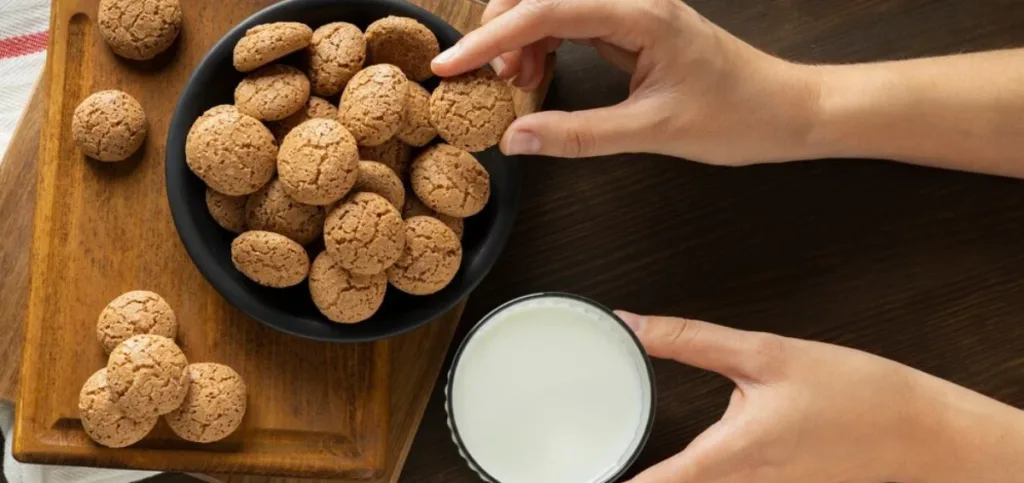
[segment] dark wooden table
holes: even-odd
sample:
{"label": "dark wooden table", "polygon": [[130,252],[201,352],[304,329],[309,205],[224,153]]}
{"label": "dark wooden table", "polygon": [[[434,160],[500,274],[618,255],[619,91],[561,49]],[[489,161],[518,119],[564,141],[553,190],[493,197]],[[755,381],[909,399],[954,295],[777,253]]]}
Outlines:
{"label": "dark wooden table", "polygon": [[[836,160],[734,169],[709,167],[654,155],[624,155],[584,160],[527,159],[523,209],[504,256],[470,301],[457,340],[487,311],[511,297],[541,290],[564,290],[592,297],[610,306],[644,312],[699,317],[727,325],[852,346],[911,365],[1021,408],[1024,400],[1024,182],[877,162]],[[1024,0],[693,0],[694,8],[754,45],[784,57],[809,62],[853,62],[903,58],[1024,45]],[[641,469],[680,450],[723,412],[732,386],[726,379],[673,363],[657,362],[658,412],[653,435],[634,469]],[[625,96],[629,79],[583,48],[563,48],[547,107],[573,110],[613,103]],[[460,459],[446,429],[439,383],[408,458],[402,482],[478,482]]]}

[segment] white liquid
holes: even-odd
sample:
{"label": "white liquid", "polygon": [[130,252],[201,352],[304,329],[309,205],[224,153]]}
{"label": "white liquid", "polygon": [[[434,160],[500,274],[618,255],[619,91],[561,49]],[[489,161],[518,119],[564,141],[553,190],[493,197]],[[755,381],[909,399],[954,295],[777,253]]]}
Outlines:
{"label": "white liquid", "polygon": [[589,483],[603,481],[616,474],[640,445],[650,415],[651,389],[644,357],[622,326],[602,311],[577,300],[554,296],[534,299],[506,308],[474,333],[460,355],[452,380],[452,416],[468,453],[485,472],[502,483]]}

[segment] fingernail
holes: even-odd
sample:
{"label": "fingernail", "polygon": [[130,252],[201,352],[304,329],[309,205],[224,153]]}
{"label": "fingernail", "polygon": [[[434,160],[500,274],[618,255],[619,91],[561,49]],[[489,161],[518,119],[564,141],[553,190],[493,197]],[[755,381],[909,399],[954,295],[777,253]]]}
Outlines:
{"label": "fingernail", "polygon": [[458,54],[462,47],[458,44],[455,44],[450,48],[441,53],[433,59],[432,63],[444,63],[448,62],[454,58]]}
{"label": "fingernail", "polygon": [[646,319],[646,317],[620,310],[616,310],[615,314],[619,316],[628,327],[636,333],[639,333],[642,329]]}
{"label": "fingernail", "polygon": [[509,155],[526,154],[535,154],[540,152],[541,146],[540,139],[532,133],[525,131],[515,131],[510,136],[506,147],[505,154]]}
{"label": "fingernail", "polygon": [[506,65],[504,60],[500,57],[496,57],[489,63],[496,75],[500,77],[505,69]]}

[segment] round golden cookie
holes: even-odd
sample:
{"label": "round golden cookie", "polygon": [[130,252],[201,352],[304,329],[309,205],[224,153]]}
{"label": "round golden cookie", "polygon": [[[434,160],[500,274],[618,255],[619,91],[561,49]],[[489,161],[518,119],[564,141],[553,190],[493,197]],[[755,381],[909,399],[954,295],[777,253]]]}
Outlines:
{"label": "round golden cookie", "polygon": [[116,347],[110,354],[106,368],[111,400],[125,414],[133,417],[156,416],[168,413],[179,406],[187,391],[187,378],[184,369],[189,364],[181,350],[170,338],[151,334],[143,334],[130,337]]}
{"label": "round golden cookie", "polygon": [[277,146],[271,133],[259,120],[241,113],[234,106],[222,105],[209,110],[197,119],[190,129],[186,141],[186,161],[190,169],[212,189],[221,193],[234,196],[250,194],[261,188],[273,177],[276,167]]}
{"label": "round golden cookie", "polygon": [[107,354],[111,353],[120,343],[135,335],[152,334],[174,339],[177,333],[177,321],[174,312],[168,303],[159,295],[150,291],[137,290],[127,292],[117,297],[106,305],[99,315],[97,326],[97,338]]}
{"label": "round golden cookie", "polygon": [[447,144],[437,144],[423,151],[412,163],[410,173],[410,183],[413,190],[422,202],[433,210],[446,215],[463,218],[477,214],[484,208],[490,197],[490,179],[487,171],[472,154]]}
{"label": "round golden cookie", "polygon": [[235,106],[243,113],[265,121],[278,121],[293,115],[305,106],[310,94],[310,82],[301,71],[291,66],[279,64],[262,67],[250,73],[239,83],[234,92]]}
{"label": "round golden cookie", "polygon": [[115,54],[125,58],[136,60],[147,60],[168,49],[177,37],[181,28],[182,20],[182,12],[178,0],[101,0],[98,7],[97,22],[101,36]]}
{"label": "round golden cookie", "polygon": [[353,135],[360,146],[376,146],[382,144],[394,136],[401,126],[408,90],[408,80],[397,67],[387,64],[378,64],[366,68],[355,74],[344,89],[339,106],[339,120]]}
{"label": "round golden cookie", "polygon": [[430,122],[445,141],[457,147],[473,152],[480,151],[497,144],[506,130],[515,118],[512,88],[487,69],[479,69],[459,76],[442,79],[439,85],[433,92],[430,99]]}
{"label": "round golden cookie", "polygon": [[406,243],[401,257],[386,270],[388,281],[399,290],[414,295],[428,295],[439,291],[449,284],[459,270],[462,257],[461,243],[455,233],[442,222],[434,218],[419,215],[405,220],[405,231]]}
{"label": "round golden cookie", "polygon": [[453,230],[457,237],[461,240],[464,232],[464,220],[461,218],[440,214],[423,204],[414,193],[406,193],[405,202],[402,213],[404,219],[407,219],[418,216],[428,216],[437,219]]}
{"label": "round golden cookie", "polygon": [[436,137],[437,131],[430,123],[429,105],[430,101],[430,93],[423,87],[416,83],[410,82],[402,126],[396,134],[397,138],[408,145],[421,147],[427,144]]}
{"label": "round golden cookie", "polygon": [[163,417],[177,436],[190,442],[207,443],[225,438],[237,429],[245,414],[247,407],[247,387],[240,375],[230,367],[215,363],[197,363],[187,366],[186,371],[189,381],[188,391],[181,406]]}
{"label": "round golden cookie", "polygon": [[358,175],[358,150],[354,138],[342,124],[335,119],[310,119],[293,129],[282,141],[278,155],[278,175],[283,187],[290,196],[299,202],[316,205],[327,205],[339,200],[352,189]]}
{"label": "round golden cookie", "polygon": [[315,96],[310,96],[305,106],[294,114],[282,120],[268,125],[279,145],[283,139],[293,128],[310,119],[318,118],[337,119],[338,115],[338,111],[335,106],[325,99]]}
{"label": "round golden cookie", "polygon": [[325,248],[342,267],[356,274],[373,274],[382,272],[400,256],[405,242],[405,236],[401,215],[397,208],[380,195],[367,192],[360,192],[354,194],[328,214],[324,228]]}
{"label": "round golden cookie", "polygon": [[360,275],[352,273],[341,266],[327,251],[319,254],[314,261],[310,271],[309,284],[312,299],[320,311],[330,320],[340,323],[357,323],[370,318],[380,307],[386,292],[387,279],[383,272],[370,275]]}
{"label": "round golden cookie", "polygon": [[238,71],[249,72],[292,53],[300,50],[309,45],[313,33],[311,28],[303,23],[295,22],[275,22],[256,26],[247,30],[243,38],[238,41],[233,52],[233,64]]}
{"label": "round golden cookie", "polygon": [[372,192],[382,196],[398,209],[402,209],[405,202],[405,189],[401,180],[395,172],[387,166],[381,163],[373,161],[359,161],[358,176],[353,192]]}
{"label": "round golden cookie", "polygon": [[149,415],[138,417],[131,417],[122,412],[111,400],[111,392],[107,379],[107,369],[103,367],[87,379],[80,391],[78,405],[79,414],[84,431],[92,440],[101,445],[112,448],[120,448],[129,446],[143,439],[155,426],[158,419],[158,415]]}
{"label": "round golden cookie", "polygon": [[342,22],[334,22],[323,25],[313,32],[312,40],[309,46],[309,74],[313,93],[322,96],[332,96],[340,93],[349,81],[363,66],[366,55],[366,43],[362,32],[353,24]]}
{"label": "round golden cookie", "polygon": [[245,209],[246,224],[248,229],[273,232],[284,236],[302,245],[306,245],[317,239],[321,235],[325,216],[325,212],[323,208],[298,202],[289,195],[280,179],[275,179],[249,197]]}
{"label": "round golden cookie", "polygon": [[218,225],[227,230],[234,233],[240,233],[246,231],[246,215],[245,208],[248,197],[247,195],[237,196],[226,195],[207,188],[205,199],[208,210],[211,216]]}
{"label": "round golden cookie", "polygon": [[82,101],[75,109],[72,120],[72,136],[79,149],[88,157],[105,162],[124,161],[140,148],[148,132],[146,117],[142,107],[137,100],[128,94],[117,90],[106,90],[94,93]]}
{"label": "round golden cookie", "polygon": [[254,282],[268,287],[281,288],[297,285],[306,278],[309,268],[309,258],[304,248],[294,241],[282,235],[267,231],[257,231],[251,230],[240,235],[233,240],[231,247],[232,262],[236,268]]}
{"label": "round golden cookie", "polygon": [[432,59],[438,55],[440,50],[438,40],[430,29],[412,18],[389,16],[374,22],[367,27],[365,36],[367,55],[371,64],[390,64],[398,66],[408,78],[420,83],[433,75],[430,66]]}
{"label": "round golden cookie", "polygon": [[412,156],[412,150],[410,146],[400,141],[397,137],[393,137],[384,143],[378,146],[359,146],[359,155],[361,160],[377,161],[391,168],[400,178],[404,178],[407,172],[408,166]]}

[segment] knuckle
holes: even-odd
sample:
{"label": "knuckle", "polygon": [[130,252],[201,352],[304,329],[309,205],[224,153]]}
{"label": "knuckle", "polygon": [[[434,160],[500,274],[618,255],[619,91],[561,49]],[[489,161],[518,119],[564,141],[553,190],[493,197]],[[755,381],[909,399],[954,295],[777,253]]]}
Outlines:
{"label": "knuckle", "polygon": [[586,126],[578,120],[577,116],[573,115],[573,122],[568,123],[568,127],[565,132],[564,144],[566,157],[585,157],[592,156],[595,151],[595,145],[596,141],[593,132]]}
{"label": "knuckle", "polygon": [[564,0],[523,0],[520,5],[523,8],[530,13],[539,15],[540,14],[548,13],[557,8],[558,6]]}

